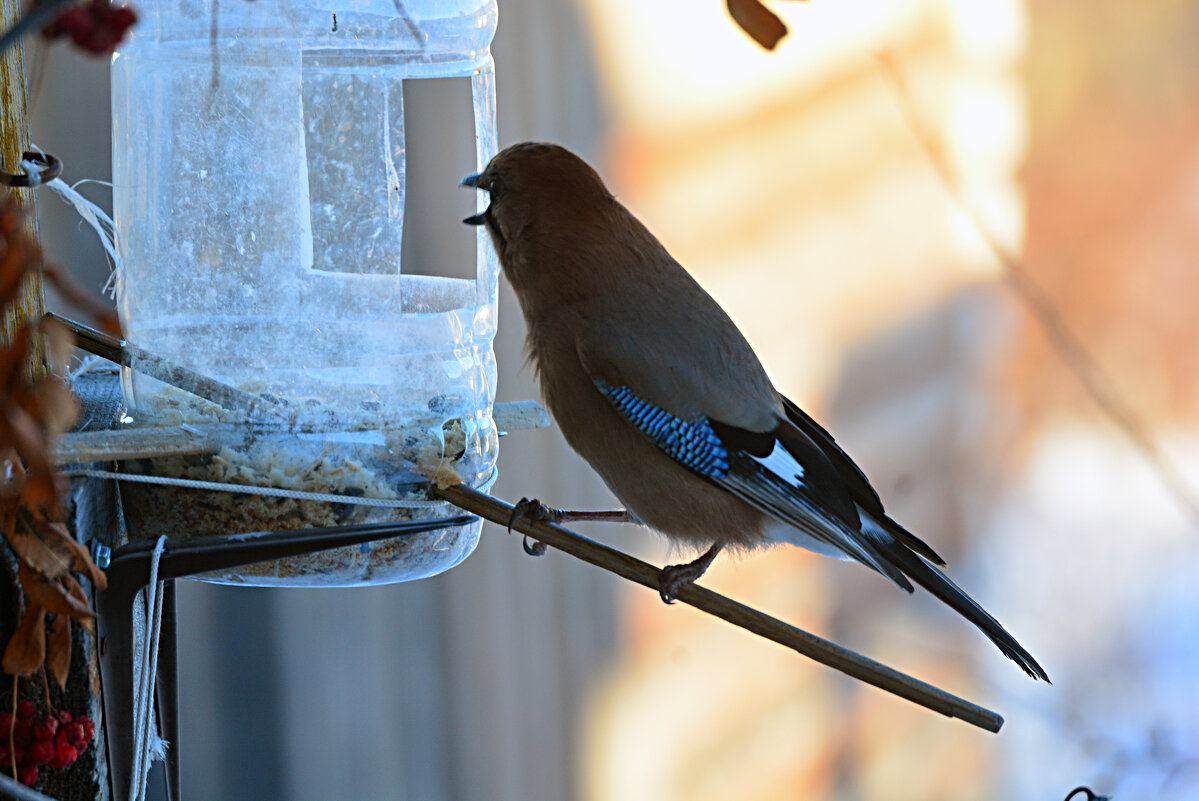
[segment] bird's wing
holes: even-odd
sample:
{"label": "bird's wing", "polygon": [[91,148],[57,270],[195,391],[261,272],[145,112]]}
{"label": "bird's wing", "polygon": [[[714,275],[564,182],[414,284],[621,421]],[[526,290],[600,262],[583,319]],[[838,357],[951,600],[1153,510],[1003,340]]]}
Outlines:
{"label": "bird's wing", "polygon": [[781,397],[787,419],[821,450],[836,470],[846,490],[856,504],[878,522],[880,526],[905,545],[937,565],[945,565],[945,561],[926,543],[889,518],[885,512],[879,496],[857,464],[840,448],[829,432],[820,425],[793,402],[785,397]]}
{"label": "bird's wing", "polygon": [[[776,412],[767,431],[754,431],[701,412],[702,400],[675,401],[673,409],[648,399],[637,375],[621,370],[609,349],[611,340],[591,338],[579,344],[579,360],[597,388],[627,422],[674,461],[767,514],[873,568],[910,592],[913,586],[882,552],[870,531],[863,531],[856,504],[836,466],[816,441]],[[727,392],[736,399],[738,385],[732,385]]]}

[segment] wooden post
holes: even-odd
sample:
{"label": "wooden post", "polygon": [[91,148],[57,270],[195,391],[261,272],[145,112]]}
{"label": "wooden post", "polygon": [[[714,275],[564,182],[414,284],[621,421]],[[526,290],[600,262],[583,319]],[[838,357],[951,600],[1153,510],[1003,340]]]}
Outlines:
{"label": "wooden post", "polygon": [[[0,165],[10,172],[16,172],[23,152],[27,149],[29,137],[23,52],[23,44],[19,42],[0,55]],[[28,322],[40,319],[44,311],[43,287],[40,274],[32,274],[27,280],[16,303],[4,310],[3,328],[0,334],[0,344],[8,344],[16,331]],[[26,224],[29,235],[36,238],[37,230],[33,189],[11,189],[12,194],[20,205],[29,210]],[[8,30],[20,18],[21,4],[18,0],[0,0],[0,30]],[[37,373],[44,368],[40,350],[35,352],[29,368]]]}
{"label": "wooden post", "polygon": [[[18,44],[0,56],[0,167],[13,171],[19,162],[24,143],[28,140],[28,123],[25,99],[23,48]],[[28,321],[41,314],[43,307],[42,284],[40,274],[28,278],[16,303],[3,310],[3,324],[0,330],[0,347],[7,347],[16,331]],[[7,643],[17,625],[18,604],[7,602],[18,597],[15,561],[11,560],[5,547],[0,543],[0,596],[5,602],[0,605],[0,643]],[[19,16],[20,0],[0,0],[0,30],[7,30]],[[11,190],[25,208],[32,207],[32,190]],[[33,369],[36,355],[27,369]],[[27,224],[36,225],[31,216]]]}

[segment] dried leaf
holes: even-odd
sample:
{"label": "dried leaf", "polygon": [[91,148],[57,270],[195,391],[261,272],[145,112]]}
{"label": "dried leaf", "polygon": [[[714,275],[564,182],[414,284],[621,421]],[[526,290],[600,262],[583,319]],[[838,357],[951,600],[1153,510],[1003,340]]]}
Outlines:
{"label": "dried leaf", "polygon": [[773,50],[781,38],[786,35],[787,29],[782,21],[758,0],[726,0],[728,11],[736,23],[757,42],[767,50]]}
{"label": "dried leaf", "polygon": [[0,447],[12,447],[16,449],[27,470],[27,481],[21,496],[22,503],[31,509],[52,506],[57,502],[57,488],[53,480],[51,465],[49,461],[44,435],[35,419],[25,411],[11,406],[0,406]]}
{"label": "dried leaf", "polygon": [[80,409],[79,401],[67,385],[56,377],[38,382],[32,390],[36,401],[36,409],[35,416],[40,420],[48,438],[52,440],[68,430],[79,417]]}
{"label": "dried leaf", "polygon": [[86,598],[79,586],[69,574],[60,577],[57,581],[48,578],[30,568],[23,560],[19,565],[18,577],[23,589],[30,601],[44,607],[48,611],[69,616],[81,621],[89,621],[94,617]]}
{"label": "dried leaf", "polygon": [[74,338],[71,332],[66,326],[49,316],[42,318],[39,327],[46,341],[46,351],[50,361],[51,368],[56,375],[64,376],[68,369],[71,357],[74,352]]}
{"label": "dried leaf", "polygon": [[96,299],[73,279],[68,272],[55,265],[45,264],[41,268],[44,276],[72,306],[84,310],[98,321],[98,328],[116,337],[121,338],[119,323],[111,308]]}
{"label": "dried leaf", "polygon": [[87,549],[71,536],[65,524],[36,518],[30,521],[22,519],[9,538],[13,551],[28,565],[49,579],[57,579],[71,572],[84,572],[100,590],[107,587],[106,575],[95,566]]}
{"label": "dried leaf", "polygon": [[18,627],[6,647],[3,658],[2,666],[5,673],[16,676],[29,675],[41,667],[45,657],[45,629],[44,625],[45,609],[30,601]]}
{"label": "dried leaf", "polygon": [[14,333],[11,343],[0,351],[0,387],[10,396],[16,391],[18,384],[25,380],[25,372],[24,367],[29,354],[32,342],[32,332],[29,327],[23,326]]}
{"label": "dried leaf", "polygon": [[22,516],[8,538],[12,548],[19,558],[32,569],[49,579],[53,580],[70,572],[75,562],[75,550],[66,542],[72,538],[63,536],[60,530],[51,528],[45,525],[31,524],[27,517]]}
{"label": "dried leaf", "polygon": [[[71,598],[89,608],[90,610],[89,602],[82,588],[72,576],[68,575],[59,579],[60,583],[66,590]],[[77,618],[78,622],[89,632],[93,632],[93,624],[91,618]]]}
{"label": "dried leaf", "polygon": [[5,197],[0,200],[0,309],[6,308],[17,296],[21,285],[30,270],[36,269],[40,260],[40,250],[34,241],[28,237],[24,229],[24,212],[16,208],[9,197]]}
{"label": "dried leaf", "polygon": [[51,624],[47,645],[46,664],[48,669],[61,689],[65,689],[69,674],[71,657],[71,636],[69,618],[59,614]]}
{"label": "dried leaf", "polygon": [[5,453],[0,456],[0,510],[11,510],[15,508],[26,483],[26,472],[14,448],[9,447]]}
{"label": "dried leaf", "polygon": [[[60,522],[48,522],[47,527],[53,529],[55,533],[61,536],[74,555],[74,560],[70,568],[71,572],[85,573],[97,590],[103,590],[107,588],[106,574],[96,566],[88,549],[71,535],[65,524]],[[86,597],[83,598],[86,604]]]}

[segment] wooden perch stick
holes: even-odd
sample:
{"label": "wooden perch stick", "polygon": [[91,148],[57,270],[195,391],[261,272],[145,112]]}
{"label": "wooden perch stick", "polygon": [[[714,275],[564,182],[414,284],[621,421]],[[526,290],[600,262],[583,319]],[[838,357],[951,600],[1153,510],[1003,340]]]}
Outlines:
{"label": "wooden perch stick", "polygon": [[[1004,721],[1000,715],[829,641],[797,628],[693,583],[680,589],[677,599],[860,680],[946,716],[959,719],[991,732],[998,732]],[[660,570],[645,562],[581,536],[561,526],[543,521],[534,523],[521,519],[512,524],[514,529],[584,561],[657,591]],[[514,509],[511,505],[465,486],[432,488],[433,495],[502,526],[506,526]]]}

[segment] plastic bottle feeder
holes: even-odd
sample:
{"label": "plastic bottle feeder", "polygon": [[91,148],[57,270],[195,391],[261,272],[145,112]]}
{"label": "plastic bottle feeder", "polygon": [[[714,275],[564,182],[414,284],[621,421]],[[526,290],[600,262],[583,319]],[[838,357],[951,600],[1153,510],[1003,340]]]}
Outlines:
{"label": "plastic bottle feeder", "polygon": [[[343,3],[264,0],[213,4],[196,0],[159,0],[113,61],[114,200],[119,250],[118,307],[126,339],[144,350],[233,388],[249,404],[218,404],[129,368],[122,378],[130,425],[192,429],[204,435],[201,452],[129,462],[125,471],[203,482],[189,486],[121,482],[124,513],[131,538],[183,537],[452,516],[448,505],[421,505],[430,475],[484,487],[494,473],[498,439],[492,416],[498,264],[479,231],[475,280],[430,276],[427,266],[400,263],[405,203],[422,200],[405,194],[404,82],[456,77],[472,85],[477,170],[496,151],[493,64],[488,48],[497,22],[495,0],[349,0]],[[240,568],[205,580],[256,585],[344,586],[397,582],[429,576],[459,564],[478,544],[481,523]],[[278,488],[293,498],[215,490],[212,483]],[[339,502],[316,501],[312,494],[335,494]],[[392,502],[391,506],[360,505],[355,499]]]}

